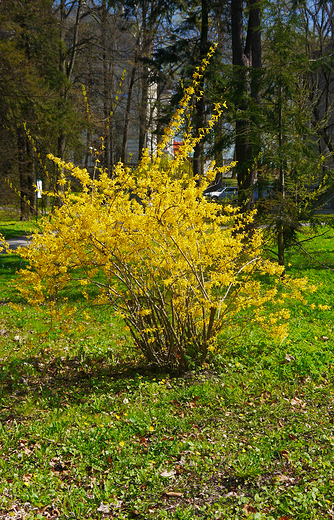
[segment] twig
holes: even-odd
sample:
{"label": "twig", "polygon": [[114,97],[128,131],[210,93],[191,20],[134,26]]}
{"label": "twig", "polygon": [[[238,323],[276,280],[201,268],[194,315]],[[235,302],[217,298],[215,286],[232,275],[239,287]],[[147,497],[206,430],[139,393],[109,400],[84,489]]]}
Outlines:
{"label": "twig", "polygon": [[334,269],[331,268],[325,264],[324,264],[314,257],[309,253],[301,246],[300,247],[304,253],[315,261],[320,265],[327,269],[331,270],[332,272]]}
{"label": "twig", "polygon": [[331,230],[328,230],[323,233],[316,235],[313,236],[309,238],[300,241],[294,242],[296,243],[291,244],[291,247],[300,245],[302,243],[310,241],[314,239],[322,236],[328,233]]}

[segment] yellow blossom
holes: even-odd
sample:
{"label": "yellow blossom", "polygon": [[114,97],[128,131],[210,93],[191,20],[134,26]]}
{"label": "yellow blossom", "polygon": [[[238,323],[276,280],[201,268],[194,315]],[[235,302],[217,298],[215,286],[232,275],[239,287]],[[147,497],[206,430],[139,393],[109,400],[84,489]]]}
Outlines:
{"label": "yellow blossom", "polygon": [[[43,223],[43,233],[34,235],[30,247],[19,252],[30,264],[22,270],[20,292],[35,306],[47,302],[52,319],[58,319],[68,328],[74,320],[76,308],[67,302],[61,311],[59,304],[72,288],[80,290],[85,308],[89,302],[110,305],[129,327],[139,351],[151,363],[186,366],[190,359],[195,363],[204,361],[210,351],[213,355],[220,350],[218,336],[221,331],[238,331],[246,324],[255,323],[272,333],[280,340],[286,336],[289,314],[284,308],[287,294],[301,301],[307,280],[294,280],[286,276],[283,286],[281,282],[282,267],[266,259],[264,254],[263,234],[260,230],[247,237],[243,229],[253,221],[255,212],[239,215],[237,208],[229,204],[223,208],[203,198],[203,191],[218,172],[227,171],[212,164],[201,184],[191,174],[185,173],[189,155],[204,136],[211,131],[226,105],[223,101],[215,104],[214,111],[205,128],[200,129],[197,136],[193,136],[190,127],[185,134],[177,156],[165,168],[161,168],[163,152],[170,139],[180,131],[185,120],[187,107],[202,92],[198,90],[207,61],[205,58],[193,76],[193,84],[186,89],[173,119],[153,155],[143,149],[142,160],[134,172],[119,162],[112,178],[101,168],[97,169],[94,181],[87,170],[49,155],[63,174],[62,204],[56,209],[51,222],[46,219]],[[67,180],[69,175],[80,188],[74,194]],[[269,301],[273,309],[269,316],[264,310]],[[278,283],[267,284],[268,275]],[[84,310],[84,319],[89,322],[89,314]],[[212,46],[209,55],[216,49]]]}

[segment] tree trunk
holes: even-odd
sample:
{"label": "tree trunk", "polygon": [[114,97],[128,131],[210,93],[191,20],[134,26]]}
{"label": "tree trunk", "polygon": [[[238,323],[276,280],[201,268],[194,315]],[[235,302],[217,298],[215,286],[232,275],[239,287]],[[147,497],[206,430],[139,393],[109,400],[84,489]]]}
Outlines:
{"label": "tree trunk", "polygon": [[34,210],[35,202],[35,195],[33,187],[33,166],[32,155],[29,144],[25,135],[23,128],[19,128],[18,131],[17,141],[18,149],[18,166],[20,185],[20,221],[29,221]]}
{"label": "tree trunk", "polygon": [[243,209],[247,209],[248,203],[248,190],[250,183],[249,175],[248,152],[248,146],[249,122],[244,116],[247,108],[248,84],[249,61],[244,51],[243,12],[243,0],[232,0],[231,5],[232,37],[232,51],[234,75],[234,85],[235,105],[236,113],[239,114],[236,120],[235,151],[235,158],[237,162],[238,190],[239,203]]}
{"label": "tree trunk", "polygon": [[128,131],[130,119],[130,113],[132,101],[132,96],[134,85],[135,77],[137,69],[137,60],[135,56],[135,61],[132,68],[127,97],[127,102],[126,107],[124,124],[123,137],[121,155],[121,162],[124,164],[127,158],[127,151]]}
{"label": "tree trunk", "polygon": [[147,145],[147,130],[148,132],[147,123],[148,100],[149,88],[149,70],[148,61],[151,55],[152,47],[152,35],[149,30],[150,23],[147,19],[149,12],[148,6],[146,2],[143,3],[142,24],[142,31],[141,38],[142,42],[140,52],[140,56],[142,60],[141,67],[141,98],[139,110],[139,134],[138,157],[139,162],[141,158],[143,150]]}
{"label": "tree trunk", "polygon": [[[247,36],[245,46],[244,42],[243,21],[243,0],[232,0],[231,5],[232,37],[232,50],[234,71],[235,101],[235,107],[237,115],[236,122],[235,151],[235,157],[237,162],[238,192],[239,202],[243,212],[253,207],[253,187],[255,175],[255,162],[258,147],[254,143],[258,138],[254,139],[254,135],[258,134],[258,130],[255,117],[252,122],[246,114],[250,107],[249,94],[258,106],[260,102],[260,81],[259,70],[261,66],[261,43],[260,20],[260,10],[255,0],[251,0],[250,7]],[[254,70],[250,73],[252,65]]]}
{"label": "tree trunk", "polygon": [[277,237],[278,253],[278,257],[279,265],[283,266],[285,265],[284,252],[284,224],[283,217],[284,213],[285,193],[285,176],[283,160],[284,160],[282,152],[283,142],[283,100],[282,81],[281,76],[282,72],[280,70],[280,75],[278,87],[278,113],[279,133],[278,137],[279,155],[279,175],[280,191],[281,195],[280,214],[278,218],[278,232]]}
{"label": "tree trunk", "polygon": [[259,167],[258,160],[261,148],[261,137],[259,117],[261,108],[261,80],[262,58],[261,33],[261,12],[256,0],[251,0],[250,23],[250,30],[252,31],[251,60],[251,97],[253,104],[252,133],[252,161],[250,177],[253,185],[258,176],[258,193],[260,199],[260,192],[263,193],[261,173],[262,173]]}
{"label": "tree trunk", "polygon": [[[204,59],[208,51],[208,28],[209,0],[201,0],[201,31],[199,51],[199,56],[200,60]],[[204,145],[203,140],[196,144],[194,149],[193,164],[193,175],[197,177],[197,182],[200,184],[203,173],[203,167],[204,157],[203,155]],[[204,95],[200,95],[200,97],[196,102],[196,122],[195,127],[197,137],[199,130],[205,126],[205,102]],[[200,92],[204,90],[204,78],[202,78],[198,88]]]}
{"label": "tree trunk", "polygon": [[142,154],[143,149],[147,147],[147,119],[148,103],[149,81],[149,71],[147,65],[143,65],[142,68],[141,94],[141,104],[139,112],[139,139],[138,160],[140,161]]}
{"label": "tree trunk", "polygon": [[103,0],[101,4],[101,39],[102,57],[103,79],[103,94],[102,92],[103,101],[104,137],[103,166],[111,176],[112,158],[111,123],[112,113],[111,115],[112,107],[110,97],[111,86],[110,75],[110,66],[107,47],[108,11],[107,1]]}

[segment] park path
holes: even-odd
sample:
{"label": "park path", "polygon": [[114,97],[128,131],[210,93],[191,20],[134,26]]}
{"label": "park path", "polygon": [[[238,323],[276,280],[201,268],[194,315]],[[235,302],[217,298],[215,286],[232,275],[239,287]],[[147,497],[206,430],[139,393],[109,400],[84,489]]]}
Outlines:
{"label": "park path", "polygon": [[[28,240],[26,236],[21,236],[15,238],[6,240],[6,241],[9,245],[9,248],[12,250],[16,250],[19,246],[23,246],[26,247],[28,242]],[[1,254],[5,253],[5,249],[0,249],[0,254]]]}
{"label": "park path", "polygon": [[[26,247],[28,243],[28,237],[26,236],[22,236],[18,237],[6,240],[6,241],[9,245],[10,250],[16,250],[19,246],[23,246]],[[0,254],[1,254],[5,253],[4,249],[1,249],[1,244],[0,247]],[[306,223],[302,223],[301,225],[303,226],[307,226],[310,224]],[[263,227],[265,226],[260,226]]]}

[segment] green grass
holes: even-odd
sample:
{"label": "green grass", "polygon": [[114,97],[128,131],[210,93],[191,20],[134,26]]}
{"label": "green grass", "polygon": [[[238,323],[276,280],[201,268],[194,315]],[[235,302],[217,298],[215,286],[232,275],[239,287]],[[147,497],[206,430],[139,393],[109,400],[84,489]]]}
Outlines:
{"label": "green grass", "polygon": [[[298,276],[305,275],[320,288],[316,293],[307,297],[315,309],[298,303],[291,308],[290,336],[280,346],[255,329],[247,331],[244,337],[218,357],[216,363],[178,377],[172,374],[154,372],[144,368],[122,323],[106,309],[95,309],[91,323],[83,333],[73,330],[66,334],[50,326],[43,312],[37,314],[19,298],[9,283],[22,263],[19,257],[0,255],[0,380],[1,396],[0,419],[0,513],[26,512],[26,519],[56,518],[62,520],[73,518],[80,520],[105,518],[130,519],[281,519],[334,519],[334,469],[333,460],[334,438],[334,284],[333,271],[325,268],[322,263],[334,270],[334,231],[307,245],[312,258],[297,252],[288,253],[289,272]],[[318,305],[331,305],[331,310],[321,311]]]}
{"label": "green grass", "polygon": [[[0,211],[0,234],[4,236],[7,240],[8,239],[14,238],[31,234],[34,230],[38,229],[38,223],[34,220],[21,222],[21,221],[14,219],[12,215],[7,212]],[[4,218],[6,214],[7,218]]]}

